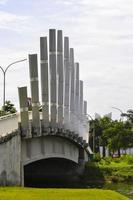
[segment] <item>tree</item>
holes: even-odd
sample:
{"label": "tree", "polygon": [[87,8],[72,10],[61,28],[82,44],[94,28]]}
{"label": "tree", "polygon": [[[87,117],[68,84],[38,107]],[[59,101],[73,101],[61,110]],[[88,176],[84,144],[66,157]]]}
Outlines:
{"label": "tree", "polygon": [[5,113],[1,108],[0,110],[0,117],[4,115],[5,115]]}
{"label": "tree", "polygon": [[[89,140],[89,144],[92,150],[93,148],[95,153],[99,153],[100,152],[99,145],[100,145],[99,143],[99,139],[102,133],[102,131],[101,127],[99,123],[99,120],[97,119],[93,120],[90,120],[89,123],[90,131],[89,129],[90,136]],[[93,147],[94,144],[94,149]]]}
{"label": "tree", "polygon": [[[106,151],[106,147],[108,147],[110,155],[115,153],[116,151],[118,152],[118,156],[120,156],[120,150],[123,149],[126,151],[127,148],[132,147],[133,147],[133,138],[132,123],[129,121],[128,120],[124,122],[122,121],[114,120],[114,121],[107,117],[103,117],[103,118],[93,120],[90,124],[90,145],[92,149],[94,143],[95,145],[95,153],[101,152],[100,151],[99,147],[101,146],[103,147],[103,151],[102,153],[103,157],[105,157]],[[95,134],[95,141],[93,144],[93,131]]]}
{"label": "tree", "polygon": [[116,120],[117,121],[112,121],[112,125],[103,131],[103,135],[106,137],[107,141],[107,145],[109,149],[112,153],[113,154],[117,151],[118,153],[119,158],[121,154],[120,151],[122,149],[126,150],[127,148],[131,147],[131,144],[133,147],[133,131],[132,133],[131,128],[132,127],[128,126],[127,122],[118,121]]}
{"label": "tree", "polygon": [[95,146],[94,151],[95,149],[95,153],[100,153],[100,146],[103,146],[103,156],[105,156],[105,148],[107,145],[107,140],[105,136],[103,135],[103,131],[109,127],[110,127],[111,121],[111,119],[107,117],[103,117],[103,118],[92,120],[90,122],[90,146],[93,150],[92,146],[93,148],[93,133],[92,135],[93,131],[95,133],[94,135],[94,139],[95,143],[94,141]]}
{"label": "tree", "polygon": [[14,104],[12,104],[10,100],[8,101],[6,101],[4,106],[2,107],[2,111],[3,110],[5,114],[11,114],[16,112],[16,107],[15,109]]}
{"label": "tree", "polygon": [[127,117],[128,120],[132,123],[133,123],[133,110],[131,109],[127,110],[127,113],[122,113],[121,116],[126,117]]}

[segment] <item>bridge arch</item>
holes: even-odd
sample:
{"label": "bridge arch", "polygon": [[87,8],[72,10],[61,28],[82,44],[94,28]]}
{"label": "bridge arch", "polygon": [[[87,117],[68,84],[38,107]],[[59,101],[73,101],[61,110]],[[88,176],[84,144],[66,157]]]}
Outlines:
{"label": "bridge arch", "polygon": [[62,158],[57,158],[53,157],[55,158],[48,158],[39,160],[28,164],[24,166],[24,186],[37,187],[66,187],[71,186],[71,185],[75,180],[75,178],[77,174],[78,164],[68,159]]}
{"label": "bridge arch", "polygon": [[65,138],[63,138],[55,136],[47,136],[45,137],[41,136],[43,137],[39,137],[24,139],[22,141],[22,160],[23,166],[24,166],[33,162],[38,161],[43,159],[54,158],[62,158],[70,160],[76,163],[78,163],[79,155],[79,148],[73,143]]}
{"label": "bridge arch", "polygon": [[22,171],[23,183],[21,183],[25,186],[40,187],[53,187],[57,186],[55,187],[61,186],[65,187],[65,183],[68,188],[73,181],[74,180],[75,182],[75,178],[78,173],[79,167],[79,159],[80,153],[79,146],[75,143],[65,138],[57,136],[52,136],[48,135],[50,136],[44,136],[25,139],[22,140],[22,165],[23,173]]}

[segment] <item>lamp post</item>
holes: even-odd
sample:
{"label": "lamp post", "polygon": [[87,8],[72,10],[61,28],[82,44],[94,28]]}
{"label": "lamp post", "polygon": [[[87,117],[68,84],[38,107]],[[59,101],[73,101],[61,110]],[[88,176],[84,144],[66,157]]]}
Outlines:
{"label": "lamp post", "polygon": [[123,122],[123,115],[122,117],[123,111],[121,109],[116,107],[112,107],[112,108],[117,110],[121,113],[120,122],[122,120]]}
{"label": "lamp post", "polygon": [[95,122],[91,115],[89,114],[86,115],[89,117],[90,117],[93,123],[93,133],[92,131],[93,139],[93,154],[95,151]]}
{"label": "lamp post", "polygon": [[20,62],[26,61],[28,59],[22,59],[24,60],[19,60],[12,63],[7,66],[6,69],[3,69],[0,65],[0,68],[3,73],[3,109],[5,105],[5,91],[6,81],[5,77],[6,79],[6,73],[9,68],[10,67],[15,64],[19,63]]}

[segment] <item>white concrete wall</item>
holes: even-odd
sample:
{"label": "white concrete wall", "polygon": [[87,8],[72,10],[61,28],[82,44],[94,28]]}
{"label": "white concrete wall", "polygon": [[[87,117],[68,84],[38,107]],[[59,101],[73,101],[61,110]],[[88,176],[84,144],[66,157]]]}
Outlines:
{"label": "white concrete wall", "polygon": [[13,137],[13,138],[6,142],[0,144],[0,185],[20,185],[20,158],[21,160],[20,151],[21,146],[20,141],[21,143],[19,134]]}
{"label": "white concrete wall", "polygon": [[0,118],[0,136],[3,136],[12,132],[13,131],[18,129],[18,126],[19,114],[17,113],[9,115],[8,115],[1,117]]}
{"label": "white concrete wall", "polygon": [[[0,118],[0,136],[4,136],[16,130],[18,130],[18,122],[22,121],[20,119],[20,115],[19,113],[15,113],[13,114],[8,115],[1,117]],[[30,121],[32,118],[32,112],[30,111],[28,112],[29,116]],[[40,112],[40,119],[42,119],[42,112]]]}

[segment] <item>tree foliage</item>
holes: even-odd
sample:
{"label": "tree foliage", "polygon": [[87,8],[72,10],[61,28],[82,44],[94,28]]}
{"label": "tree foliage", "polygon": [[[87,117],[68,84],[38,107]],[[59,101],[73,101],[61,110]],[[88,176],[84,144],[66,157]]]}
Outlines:
{"label": "tree foliage", "polygon": [[[131,121],[128,120],[123,122],[124,121],[112,120],[107,117],[102,117],[104,118],[92,120],[90,124],[91,129],[90,127],[91,136],[90,141],[91,145],[90,145],[92,148],[94,143],[95,145],[95,153],[101,152],[100,151],[99,147],[102,146],[103,148],[103,156],[105,156],[105,149],[107,146],[111,154],[115,154],[113,153],[118,152],[118,156],[120,156],[120,149],[124,149],[125,150],[128,148],[133,147],[133,134],[132,125]],[[93,137],[94,135],[94,140],[93,142]],[[93,135],[92,134],[93,132]]]}
{"label": "tree foliage", "polygon": [[10,100],[9,100],[7,101],[6,101],[4,106],[0,109],[0,116],[2,116],[10,114],[16,113],[17,111],[13,103],[12,104]]}
{"label": "tree foliage", "polygon": [[122,113],[121,116],[123,117],[127,117],[128,120],[132,123],[133,123],[133,110],[131,109],[127,110],[127,113]]}

